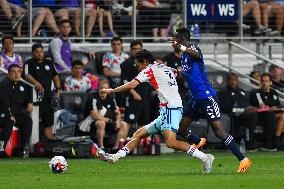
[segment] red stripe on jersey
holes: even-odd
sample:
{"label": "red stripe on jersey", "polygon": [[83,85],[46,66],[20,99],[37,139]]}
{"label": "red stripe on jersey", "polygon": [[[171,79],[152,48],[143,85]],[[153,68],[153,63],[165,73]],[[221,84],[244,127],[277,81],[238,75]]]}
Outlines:
{"label": "red stripe on jersey", "polygon": [[150,82],[155,89],[157,90],[159,87],[155,77],[152,69],[150,67],[149,71],[145,72],[146,75],[147,73],[147,77],[150,78]]}

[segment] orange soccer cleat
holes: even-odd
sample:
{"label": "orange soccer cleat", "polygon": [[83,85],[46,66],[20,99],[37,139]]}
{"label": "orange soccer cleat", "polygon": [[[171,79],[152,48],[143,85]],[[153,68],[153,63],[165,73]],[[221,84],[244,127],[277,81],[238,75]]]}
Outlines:
{"label": "orange soccer cleat", "polygon": [[199,148],[205,145],[206,145],[206,139],[205,138],[201,138],[200,143],[198,144],[193,144],[192,146],[198,149]]}
{"label": "orange soccer cleat", "polygon": [[252,162],[247,158],[246,158],[241,161],[240,162],[239,168],[238,168],[237,172],[243,173],[247,173],[245,172],[247,171],[250,166],[251,168]]}

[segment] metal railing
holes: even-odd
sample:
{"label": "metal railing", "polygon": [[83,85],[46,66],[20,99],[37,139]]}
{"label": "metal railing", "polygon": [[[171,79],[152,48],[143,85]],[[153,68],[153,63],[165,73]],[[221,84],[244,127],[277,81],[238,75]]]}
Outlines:
{"label": "metal railing", "polygon": [[[245,35],[243,27],[243,23],[245,23],[243,16],[243,0],[238,0],[238,9],[235,10],[238,12],[238,20],[231,22],[226,22],[215,20],[211,21],[203,20],[188,20],[188,13],[193,10],[188,10],[189,4],[193,2],[189,0],[177,0],[175,1],[167,1],[169,2],[176,3],[181,8],[177,8],[176,11],[172,11],[172,4],[167,10],[170,17],[174,13],[178,13],[182,18],[182,22],[181,26],[189,28],[193,24],[199,24],[201,35],[199,38],[201,42],[208,42],[222,40],[234,40],[242,42],[248,40],[256,40],[254,39],[263,40],[283,40],[283,37],[275,36],[263,36]],[[141,11],[138,6],[137,0],[131,0],[132,6],[131,15],[127,16],[130,20],[131,26],[129,26],[130,29],[125,30],[125,26],[129,25],[123,25],[123,23],[119,23],[119,27],[123,29],[122,34],[118,30],[118,34],[122,36],[123,39],[132,40],[134,39],[147,40],[161,39],[164,40],[168,39],[168,36],[160,37],[154,37],[143,32],[149,32],[147,28],[149,25],[141,25],[140,21],[146,18],[147,16],[144,18],[140,16]],[[112,37],[102,37],[100,36],[86,37],[86,13],[85,0],[81,0],[78,8],[80,8],[80,30],[81,36],[76,36],[78,37],[71,36],[71,39],[76,39],[82,42],[96,40],[110,39]],[[33,24],[33,1],[31,0],[27,4],[27,13],[28,17],[27,22],[27,35],[21,37],[17,37],[18,40],[31,43],[36,40],[44,40],[51,39],[54,37],[44,37],[32,36]],[[227,32],[233,32],[236,34],[233,36],[227,36],[225,33]],[[113,18],[121,18],[121,15],[112,15]],[[237,28],[230,28],[231,24],[235,24]],[[220,28],[224,29],[224,33],[215,28]],[[5,30],[7,31],[2,30],[4,34],[11,31]],[[226,0],[218,2],[226,3]],[[200,1],[201,5],[206,1]],[[99,32],[95,29],[92,30],[97,33]],[[164,3],[163,0],[160,0],[161,3]],[[114,27],[116,27],[116,23],[114,23]],[[2,24],[2,29],[5,24]],[[168,22],[170,26],[170,19]],[[150,20],[150,26],[152,21]],[[253,22],[252,25],[256,25]],[[144,27],[146,29],[140,29]],[[193,40],[195,38],[193,34]],[[250,18],[250,16],[246,16]],[[212,37],[212,33],[214,34]]]}

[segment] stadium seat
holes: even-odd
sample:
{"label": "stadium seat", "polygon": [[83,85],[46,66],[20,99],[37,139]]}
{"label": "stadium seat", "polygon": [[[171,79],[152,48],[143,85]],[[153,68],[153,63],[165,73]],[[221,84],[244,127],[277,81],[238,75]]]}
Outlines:
{"label": "stadium seat", "polygon": [[85,106],[87,99],[87,93],[83,92],[75,91],[64,91],[61,93],[60,100],[60,104],[62,109],[67,109],[71,111],[73,113],[77,115],[79,119],[77,120],[82,120],[84,116],[85,110]]}
{"label": "stadium seat", "polygon": [[211,71],[206,74],[208,74],[208,78],[209,80],[217,91],[219,91],[227,85],[227,74],[229,74],[225,71]]}
{"label": "stadium seat", "polygon": [[96,67],[95,65],[97,72],[97,74],[102,75],[103,75],[103,69],[102,65],[103,61],[103,57],[106,52],[104,51],[102,52],[96,52],[95,56],[96,54]]}
{"label": "stadium seat", "polygon": [[[72,61],[77,60],[81,60],[83,62],[84,66],[84,70],[89,73],[96,74],[97,70],[96,72],[95,61],[95,60],[89,57],[89,55],[85,53],[79,52],[75,52],[77,51],[73,52],[72,53]],[[87,63],[87,64],[84,63],[88,62]]]}

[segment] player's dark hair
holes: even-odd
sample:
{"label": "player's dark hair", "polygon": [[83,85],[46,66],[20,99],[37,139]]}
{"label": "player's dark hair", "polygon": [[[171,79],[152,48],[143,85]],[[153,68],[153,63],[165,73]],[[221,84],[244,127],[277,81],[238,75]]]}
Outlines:
{"label": "player's dark hair", "polygon": [[249,76],[252,77],[255,73],[259,73],[259,74],[261,73],[257,70],[253,70],[251,71]]}
{"label": "player's dark hair", "polygon": [[64,19],[60,21],[59,24],[61,26],[65,23],[69,23],[70,25],[70,21],[68,19]]}
{"label": "player's dark hair", "polygon": [[118,37],[113,37],[111,40],[111,44],[115,41],[121,41],[119,42],[123,43],[123,41],[121,37],[117,36]]}
{"label": "player's dark hair", "polygon": [[14,40],[13,36],[9,35],[7,35],[3,37],[2,40],[2,47],[4,45],[4,41],[7,39],[11,39],[14,44]]}
{"label": "player's dark hair", "polygon": [[263,77],[267,77],[265,76],[269,77],[270,81],[272,81],[272,77],[270,73],[263,73],[261,76],[261,80]]}
{"label": "player's dark hair", "polygon": [[184,39],[185,41],[189,41],[191,37],[190,31],[186,28],[181,28],[177,30],[176,35],[177,38]]}
{"label": "player's dark hair", "polygon": [[143,47],[142,41],[138,40],[133,40],[130,44],[130,48],[134,47],[132,46],[141,45],[139,46]]}
{"label": "player's dark hair", "polygon": [[238,78],[238,74],[234,72],[229,72],[227,76],[227,81],[233,77],[234,77]]}
{"label": "player's dark hair", "polygon": [[149,63],[149,64],[153,64],[155,59],[154,58],[153,54],[149,51],[145,49],[142,49],[136,53],[135,58],[138,62],[143,62],[145,61]]}
{"label": "player's dark hair", "polygon": [[81,60],[74,60],[74,62],[73,60],[71,64],[73,68],[75,66],[78,65],[83,66],[83,64]]}
{"label": "player's dark hair", "polygon": [[8,71],[9,73],[11,69],[15,67],[21,68],[20,67],[18,64],[12,64],[8,67]]}

